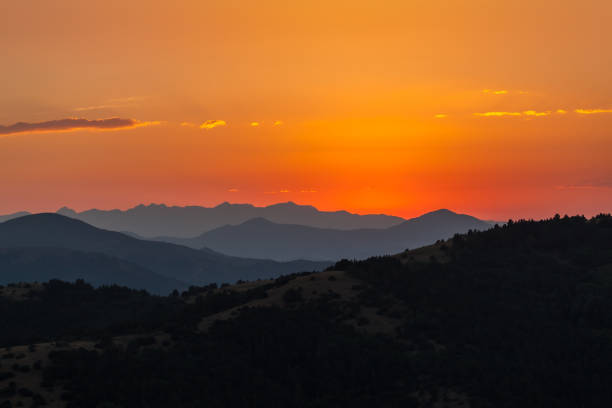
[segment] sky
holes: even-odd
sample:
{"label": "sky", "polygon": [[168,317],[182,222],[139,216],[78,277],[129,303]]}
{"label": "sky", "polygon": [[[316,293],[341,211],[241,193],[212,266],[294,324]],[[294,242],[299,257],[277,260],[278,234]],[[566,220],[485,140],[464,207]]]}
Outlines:
{"label": "sky", "polygon": [[409,217],[442,207],[492,220],[549,217],[556,213],[591,215],[612,210],[612,3],[608,0],[421,1],[405,0],[316,0],[289,2],[285,0],[175,0],[22,0],[3,2],[0,29],[0,213],[55,210],[65,205],[78,210],[128,208],[141,203],[212,206],[225,201],[261,205],[290,201],[328,210],[347,210],[359,213],[385,213]]}

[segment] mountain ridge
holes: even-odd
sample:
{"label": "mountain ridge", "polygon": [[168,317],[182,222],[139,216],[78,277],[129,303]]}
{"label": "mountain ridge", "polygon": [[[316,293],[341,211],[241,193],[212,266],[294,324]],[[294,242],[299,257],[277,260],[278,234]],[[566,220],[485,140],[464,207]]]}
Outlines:
{"label": "mountain ridge", "polygon": [[455,213],[446,209],[442,209],[430,212],[385,229],[369,229],[341,230],[312,227],[296,224],[279,224],[262,217],[254,218],[237,225],[226,225],[203,233],[193,238],[157,237],[152,240],[169,242],[194,248],[207,247],[219,252],[235,256],[237,255],[283,261],[294,259],[324,260],[331,259],[363,259],[367,257],[400,252],[407,248],[414,248],[430,244],[440,239],[450,238],[457,233],[464,233],[470,230],[484,230],[490,228],[490,224],[469,215]]}
{"label": "mountain ridge", "polygon": [[44,213],[13,219],[0,224],[0,248],[33,248],[56,247],[91,253],[100,253],[138,265],[157,274],[189,284],[202,284],[231,282],[242,279],[253,279],[274,277],[280,274],[323,269],[329,262],[294,261],[283,263],[267,260],[228,256],[211,250],[196,250],[171,243],[142,240],[121,233],[99,229],[82,221],[51,213]]}
{"label": "mountain ridge", "polygon": [[405,218],[382,214],[356,214],[345,211],[320,211],[312,205],[300,205],[291,201],[260,207],[250,204],[232,204],[226,201],[214,207],[192,206],[168,206],[164,204],[140,204],[126,210],[113,209],[109,210],[92,209],[80,212],[75,211],[67,207],[60,208],[56,213],[81,220],[100,228],[116,231],[129,231],[145,238],[161,236],[170,236],[182,238],[189,238],[210,230],[226,225],[236,225],[253,218],[262,217],[281,224],[296,224],[324,228],[347,230],[363,228],[386,228],[403,222]]}

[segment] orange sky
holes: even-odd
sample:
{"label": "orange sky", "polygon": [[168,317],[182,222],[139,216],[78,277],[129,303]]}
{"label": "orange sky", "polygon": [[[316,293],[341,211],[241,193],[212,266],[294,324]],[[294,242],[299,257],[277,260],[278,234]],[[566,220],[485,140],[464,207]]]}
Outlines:
{"label": "orange sky", "polygon": [[436,2],[335,0],[294,2],[275,0],[242,1],[164,0],[25,0],[3,3],[3,22],[0,26],[0,212],[54,210],[65,204],[74,208],[126,208],[142,202],[213,205],[224,201],[263,204],[292,200],[328,210],[343,209],[358,212],[382,212],[408,216],[443,207],[489,219],[550,216],[556,212],[589,214],[612,211],[612,24],[612,2],[599,0],[577,2],[538,0],[498,1],[470,0]]}

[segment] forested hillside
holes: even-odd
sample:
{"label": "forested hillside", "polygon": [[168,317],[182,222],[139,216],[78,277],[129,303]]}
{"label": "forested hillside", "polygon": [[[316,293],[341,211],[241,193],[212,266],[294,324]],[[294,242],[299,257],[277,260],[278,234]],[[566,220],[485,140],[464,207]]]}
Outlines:
{"label": "forested hillside", "polygon": [[[600,407],[612,404],[612,219],[606,214],[588,220],[582,217],[558,217],[544,221],[519,221],[482,232],[471,232],[418,250],[356,262],[343,260],[326,272],[286,276],[270,281],[242,283],[234,286],[196,288],[168,297],[151,297],[143,292],[55,283],[32,289],[14,287],[12,299],[5,288],[2,316],[18,311],[21,320],[33,319],[39,309],[25,305],[43,302],[49,314],[62,313],[63,308],[85,304],[82,316],[73,314],[69,323],[59,318],[47,326],[45,340],[61,339],[65,346],[35,346],[46,351],[39,368],[25,374],[14,368],[16,349],[28,356],[27,342],[40,340],[4,318],[3,327],[14,334],[12,339],[3,334],[3,343],[14,347],[3,352],[0,387],[12,402],[37,400],[19,395],[21,377],[43,385],[34,392],[48,403],[52,400],[70,407],[246,407],[395,407]],[[111,301],[95,325],[87,324],[104,298]],[[133,313],[123,316],[121,304],[129,306]],[[55,294],[46,299],[45,290]]]}

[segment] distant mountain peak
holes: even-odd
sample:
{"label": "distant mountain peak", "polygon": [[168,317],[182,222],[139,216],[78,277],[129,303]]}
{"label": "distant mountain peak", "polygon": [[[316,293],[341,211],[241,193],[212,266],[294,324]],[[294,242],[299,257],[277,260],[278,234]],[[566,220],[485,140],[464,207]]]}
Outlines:
{"label": "distant mountain peak", "polygon": [[306,205],[298,204],[292,201],[288,201],[286,202],[278,203],[269,205],[263,208],[270,210],[277,209],[300,210],[310,212],[318,212],[319,210],[315,207],[311,205]]}
{"label": "distant mountain peak", "polygon": [[404,226],[419,224],[428,224],[432,227],[437,226],[464,225],[471,225],[470,229],[479,229],[481,230],[491,228],[490,224],[477,218],[467,214],[457,213],[447,209],[439,209],[408,220],[394,228],[400,228]]}
{"label": "distant mountain peak", "polygon": [[148,205],[142,204],[140,204],[132,208],[131,210],[142,209],[148,209],[163,208],[167,208],[166,204],[162,203],[159,204],[155,203],[149,203]]}
{"label": "distant mountain peak", "polygon": [[429,215],[437,215],[435,214],[444,215],[456,215],[457,213],[452,211],[448,209],[443,208],[441,209],[436,210],[423,214],[424,216]]}
{"label": "distant mountain peak", "polygon": [[77,215],[77,212],[74,210],[66,206],[63,207],[56,211],[56,213],[61,215],[69,217],[73,217]]}

